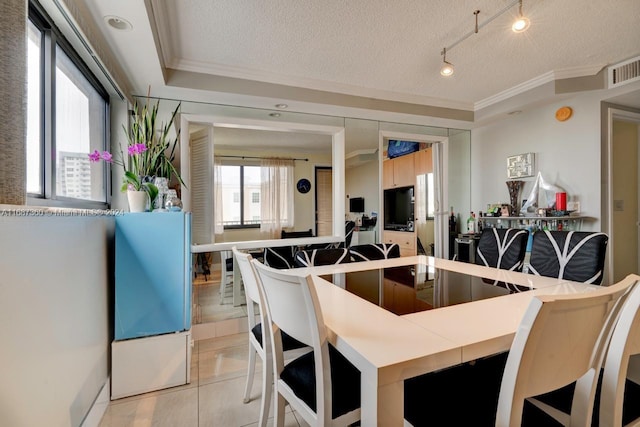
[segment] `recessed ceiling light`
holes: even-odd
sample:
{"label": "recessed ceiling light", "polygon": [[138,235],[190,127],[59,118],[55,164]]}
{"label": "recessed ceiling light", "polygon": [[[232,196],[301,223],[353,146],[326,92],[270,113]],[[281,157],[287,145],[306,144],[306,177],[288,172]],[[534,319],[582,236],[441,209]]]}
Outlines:
{"label": "recessed ceiling light", "polygon": [[281,104],[276,104],[275,107],[279,109],[284,109],[288,108],[288,105],[283,103],[279,103]]}
{"label": "recessed ceiling light", "polygon": [[123,31],[130,31],[133,27],[131,23],[125,19],[117,16],[112,15],[104,16],[104,21],[110,26],[115,29]]}
{"label": "recessed ceiling light", "polygon": [[270,113],[269,116],[273,117],[277,117],[276,118],[281,116],[281,114],[279,113]]}

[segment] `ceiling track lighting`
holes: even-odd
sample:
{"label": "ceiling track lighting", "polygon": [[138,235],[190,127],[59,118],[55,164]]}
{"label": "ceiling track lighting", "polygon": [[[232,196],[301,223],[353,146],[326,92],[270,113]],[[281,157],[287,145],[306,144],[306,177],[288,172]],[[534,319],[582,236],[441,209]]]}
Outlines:
{"label": "ceiling track lighting", "polygon": [[523,15],[523,0],[515,0],[482,23],[479,23],[479,16],[480,10],[475,10],[473,13],[475,17],[475,25],[474,30],[469,32],[453,43],[449,46],[442,49],[441,54],[443,57],[443,64],[440,70],[440,75],[447,77],[453,75],[454,71],[453,64],[447,61],[446,57],[446,53],[465,40],[474,34],[477,34],[479,30],[503,14],[515,5],[519,3],[519,12],[518,17],[512,26],[512,30],[517,33],[525,32],[530,26],[530,20]]}
{"label": "ceiling track lighting", "polygon": [[512,30],[517,33],[525,32],[530,26],[530,22],[528,18],[524,16],[522,9],[523,9],[523,1],[519,0],[519,14],[518,18],[514,22],[512,26]]}
{"label": "ceiling track lighting", "polygon": [[446,60],[446,47],[442,49],[441,55],[443,55],[443,66],[441,67],[440,74],[443,76],[447,77],[453,75],[454,71],[454,69],[453,64],[452,64]]}

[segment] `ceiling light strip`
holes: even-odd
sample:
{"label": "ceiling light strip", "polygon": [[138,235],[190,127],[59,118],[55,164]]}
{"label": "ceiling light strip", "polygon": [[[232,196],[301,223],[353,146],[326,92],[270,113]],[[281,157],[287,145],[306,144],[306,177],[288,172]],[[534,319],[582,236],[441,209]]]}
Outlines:
{"label": "ceiling light strip", "polygon": [[446,48],[447,52],[452,49],[460,43],[476,33],[480,29],[484,27],[497,18],[503,14],[515,5],[520,3],[520,0],[514,0],[488,19],[477,26],[477,29],[475,28],[467,33],[459,39],[447,47]]}

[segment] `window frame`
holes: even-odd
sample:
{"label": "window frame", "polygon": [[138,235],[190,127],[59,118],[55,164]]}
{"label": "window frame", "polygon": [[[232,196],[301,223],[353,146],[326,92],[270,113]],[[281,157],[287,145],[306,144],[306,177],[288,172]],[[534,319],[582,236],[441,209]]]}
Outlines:
{"label": "window frame", "polygon": [[111,168],[105,163],[103,178],[105,201],[88,200],[62,196],[55,194],[57,179],[56,160],[52,154],[56,152],[55,132],[56,114],[55,80],[56,66],[56,47],[60,48],[68,57],[72,63],[94,89],[104,102],[104,122],[103,143],[100,151],[109,150],[110,146],[110,103],[109,94],[91,71],[40,4],[35,1],[29,0],[28,19],[42,35],[40,58],[40,133],[40,193],[27,193],[27,205],[63,207],[91,209],[109,209],[111,202],[112,189],[111,182]]}
{"label": "window frame", "polygon": [[255,229],[261,227],[261,223],[255,224],[244,224],[245,220],[244,216],[245,198],[245,193],[244,180],[245,182],[244,170],[245,166],[252,167],[261,167],[258,165],[242,164],[238,164],[234,163],[232,164],[228,163],[223,166],[232,167],[236,167],[240,168],[240,183],[239,187],[240,191],[239,197],[240,209],[240,224],[226,225],[223,223],[223,230],[246,229]]}

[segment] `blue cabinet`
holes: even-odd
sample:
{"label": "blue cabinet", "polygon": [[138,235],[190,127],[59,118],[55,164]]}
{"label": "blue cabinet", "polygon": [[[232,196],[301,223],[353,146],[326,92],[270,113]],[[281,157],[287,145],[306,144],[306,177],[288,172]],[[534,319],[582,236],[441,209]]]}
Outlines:
{"label": "blue cabinet", "polygon": [[116,217],[115,252],[115,341],[124,340],[190,330],[191,324],[191,214],[182,212],[155,213],[129,213]]}

